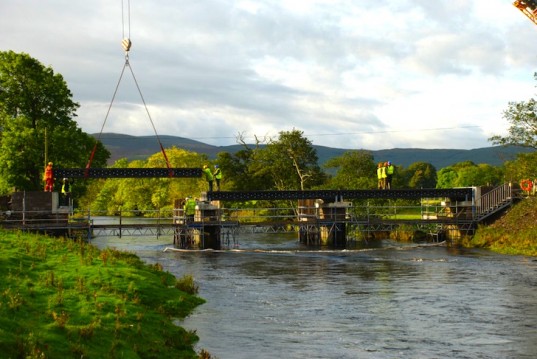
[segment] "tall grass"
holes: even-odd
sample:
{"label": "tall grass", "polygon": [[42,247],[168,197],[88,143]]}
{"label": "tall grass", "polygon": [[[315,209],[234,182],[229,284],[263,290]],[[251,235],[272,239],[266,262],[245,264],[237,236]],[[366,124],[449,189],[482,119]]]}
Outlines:
{"label": "tall grass", "polygon": [[196,296],[197,290],[191,275],[178,280],[159,265],[147,266],[134,254],[108,249],[101,251],[83,241],[52,238],[37,235],[0,231],[0,347],[0,353],[7,358],[67,358],[71,357],[100,358],[126,357],[131,358],[196,358],[200,356],[192,349],[198,339],[195,332],[185,330],[172,322],[176,318],[183,318],[204,301]]}

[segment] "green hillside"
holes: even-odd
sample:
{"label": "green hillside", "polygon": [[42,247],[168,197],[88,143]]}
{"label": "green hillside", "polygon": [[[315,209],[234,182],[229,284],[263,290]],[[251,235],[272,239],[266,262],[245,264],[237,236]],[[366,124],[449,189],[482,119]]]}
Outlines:
{"label": "green hillside", "polygon": [[[440,169],[459,162],[471,161],[477,164],[483,163],[497,166],[508,160],[514,159],[517,153],[534,151],[531,149],[512,146],[508,147],[497,146],[469,150],[457,149],[424,149],[400,148],[371,151],[376,161],[390,161],[396,164],[406,167],[415,162],[425,162],[433,164],[435,168]],[[144,159],[160,151],[160,146],[156,136],[134,136],[112,133],[103,133],[99,138],[112,155],[110,160],[110,164],[118,159],[125,158],[129,160]],[[215,146],[182,137],[170,136],[158,136],[165,149],[173,146],[200,153],[206,154],[210,159],[214,159],[219,152],[227,152],[234,153],[242,149],[242,145]],[[321,165],[331,158],[340,156],[349,149],[334,148],[322,146],[313,146],[316,150]]]}

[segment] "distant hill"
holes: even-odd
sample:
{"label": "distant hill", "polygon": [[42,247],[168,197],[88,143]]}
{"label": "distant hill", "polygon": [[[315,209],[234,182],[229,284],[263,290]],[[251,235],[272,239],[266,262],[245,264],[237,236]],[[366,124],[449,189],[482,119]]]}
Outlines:
{"label": "distant hill", "polygon": [[[417,162],[431,163],[437,170],[463,161],[471,161],[477,164],[483,163],[497,166],[508,160],[513,160],[518,153],[534,152],[534,150],[526,148],[512,146],[508,147],[494,146],[490,147],[467,150],[459,149],[423,149],[401,148],[370,151],[376,162],[383,161],[390,161],[395,164],[407,167],[411,164]],[[103,133],[100,137],[101,142],[111,153],[110,164],[121,158],[126,158],[130,161],[146,159],[153,154],[160,152],[160,146],[155,136],[134,136],[112,133]],[[181,137],[171,136],[158,136],[165,149],[173,146],[194,152],[206,154],[210,159],[214,159],[219,152],[235,153],[244,147],[240,145],[220,146],[210,145],[197,141]],[[314,146],[317,152],[320,166],[330,159],[339,156],[350,150],[320,146]]]}

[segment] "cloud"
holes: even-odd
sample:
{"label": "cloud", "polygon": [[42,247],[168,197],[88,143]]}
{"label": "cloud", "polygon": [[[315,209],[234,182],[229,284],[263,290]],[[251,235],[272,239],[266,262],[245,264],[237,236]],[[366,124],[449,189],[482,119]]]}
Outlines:
{"label": "cloud", "polygon": [[491,145],[487,140],[492,134],[505,133],[507,125],[501,114],[510,101],[521,101],[533,97],[537,28],[507,0],[451,1],[380,1],[324,0],[294,1],[236,0],[191,2],[132,0],[129,9],[108,1],[76,2],[62,0],[28,1],[4,0],[0,5],[0,31],[11,36],[0,36],[0,49],[27,53],[63,75],[80,106],[77,119],[80,127],[88,133],[100,132],[126,58],[120,46],[122,37],[130,37],[133,44],[117,94],[103,131],[149,136],[154,132],[149,116],[159,134],[182,136],[217,145],[234,144],[237,134],[277,136],[280,131],[300,129],[314,144],[347,148],[383,149],[396,147],[433,148],[477,148]]}

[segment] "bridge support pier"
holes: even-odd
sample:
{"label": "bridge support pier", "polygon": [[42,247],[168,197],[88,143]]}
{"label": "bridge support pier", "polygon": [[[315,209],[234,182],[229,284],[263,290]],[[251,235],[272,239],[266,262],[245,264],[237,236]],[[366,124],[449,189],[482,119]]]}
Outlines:
{"label": "bridge support pier", "polygon": [[197,203],[193,220],[189,219],[184,216],[182,208],[179,210],[181,203],[176,203],[176,217],[175,222],[177,226],[175,230],[174,239],[174,244],[182,248],[188,248],[195,247],[201,249],[221,249],[221,227],[220,210],[218,206],[204,201]]}
{"label": "bridge support pier", "polygon": [[346,232],[347,209],[351,206],[351,202],[345,202],[336,200],[335,202],[327,203],[319,199],[315,200],[307,199],[309,200],[299,200],[298,206],[299,210],[298,216],[300,222],[307,222],[301,225],[301,229],[299,232],[299,241],[304,244],[309,245],[315,245],[330,246],[336,248],[345,248],[347,243]]}
{"label": "bridge support pier", "polygon": [[221,249],[220,232],[221,232],[220,217],[220,210],[218,205],[215,205],[208,202],[199,202],[196,208],[195,221],[201,223],[201,233],[199,234],[198,245],[199,249],[214,249],[218,250]]}

